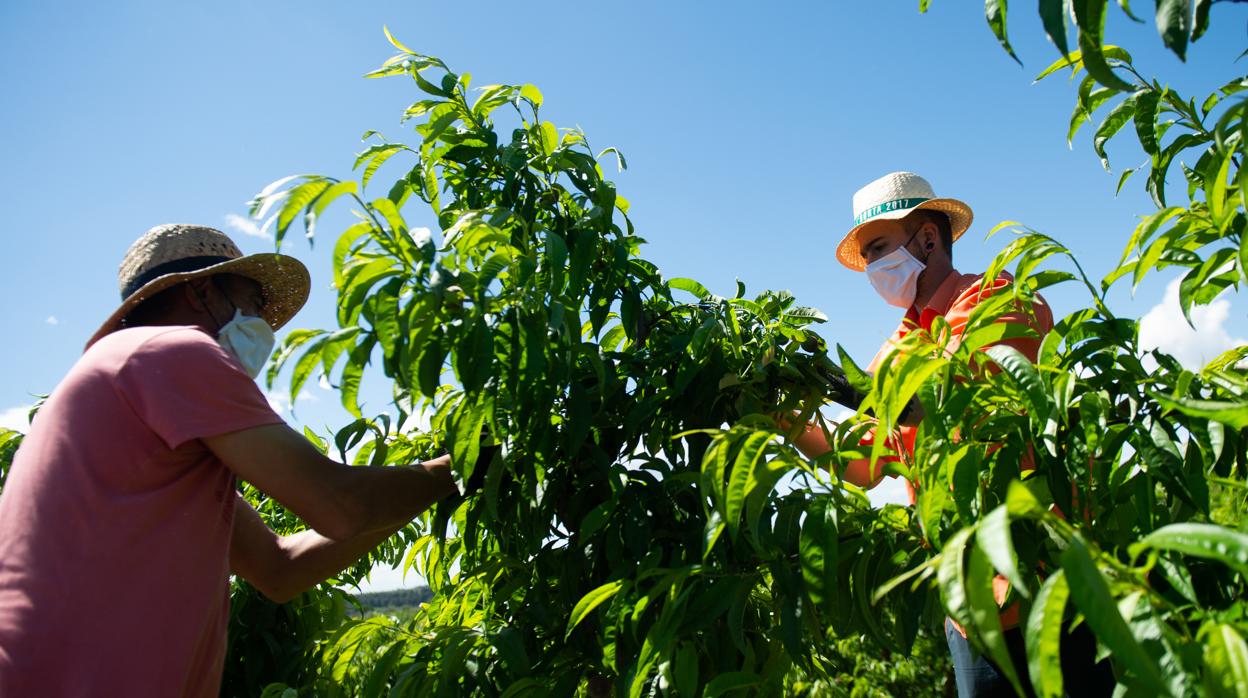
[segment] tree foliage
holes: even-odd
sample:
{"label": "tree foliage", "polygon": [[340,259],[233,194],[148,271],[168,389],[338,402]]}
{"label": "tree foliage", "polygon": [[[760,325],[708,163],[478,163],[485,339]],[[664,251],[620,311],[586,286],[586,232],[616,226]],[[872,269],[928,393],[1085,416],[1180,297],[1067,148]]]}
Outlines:
{"label": "tree foliage", "polygon": [[[313,175],[283,180],[256,197],[254,214],[275,216],[279,241],[302,213],[308,231],[333,197],[350,196],[359,221],[340,235],[334,253],[340,329],[291,334],[269,376],[293,360],[292,395],[316,372],[334,380],[353,414],[364,364],[376,359],[393,385],[400,426],[421,409],[458,464],[474,463],[483,430],[503,445],[478,495],[441,504],[424,519],[407,559],[434,587],[434,599],[415,620],[347,623],[322,647],[320,673],[344,693],[528,695],[777,693],[801,680],[832,681],[835,638],[860,638],[903,654],[947,612],[1020,688],[1028,679],[1041,695],[1061,695],[1060,628],[1073,617],[1092,628],[1123,686],[1157,695],[1242,685],[1248,537],[1215,519],[1211,494],[1244,488],[1244,351],[1230,352],[1196,373],[1155,351],[1147,370],[1134,321],[1114,315],[1104,300],[1113,283],[1170,266],[1184,267],[1183,308],[1205,303],[1244,280],[1244,100],[1230,98],[1246,84],[1234,80],[1199,106],[1137,73],[1127,51],[1103,42],[1104,2],[1040,3],[1046,31],[1065,54],[1067,17],[1072,17],[1078,46],[1042,74],[1085,71],[1070,132],[1105,109],[1093,146],[1108,166],[1105,144],[1129,122],[1149,157],[1147,185],[1159,207],[1131,234],[1121,265],[1097,284],[1057,239],[1021,226],[987,273],[1014,272],[1012,290],[980,303],[959,343],[943,325],[907,336],[895,361],[868,377],[841,351],[832,359],[809,325],[823,318],[784,293],[718,296],[691,279],[666,279],[642,257],[625,201],[605,178],[599,160],[617,152],[592,150],[584,133],[541,120],[542,94],[532,85],[469,88],[470,77],[391,41],[399,52],[369,77],[405,76],[424,94],[403,115],[417,121],[415,146],[380,140],[357,157],[361,185]],[[828,475],[853,457],[889,455],[884,438],[865,452],[858,441],[870,422],[890,431],[912,397],[926,408],[914,457],[890,468],[918,485],[916,506],[871,509],[861,491]],[[817,420],[831,374],[842,373],[868,394],[855,419],[825,427],[839,448],[815,463],[789,446],[773,415],[793,411]],[[998,341],[1030,330],[998,321],[1051,285],[1082,284],[1089,303],[1058,321],[1034,364]],[[1004,575],[1024,616],[1029,666],[1011,664],[990,584]],[[1207,2],[1188,25],[1159,3],[1160,34],[1177,54],[1203,31]],[[1196,153],[1183,205],[1167,204],[1167,174],[1182,152]],[[363,197],[364,185],[394,156],[411,164],[380,199]],[[417,198],[434,209],[441,236],[408,225],[402,208]],[[1008,52],[1005,3],[988,3],[988,21]],[[397,463],[411,455],[373,437],[373,459]],[[388,638],[365,657],[354,648],[377,635]]]}
{"label": "tree foliage", "polygon": [[[470,87],[470,78],[387,37],[398,52],[368,77],[411,79],[420,96],[401,117],[417,123],[410,146],[371,133],[355,164],[359,181],[303,175],[279,180],[255,197],[252,215],[272,220],[279,246],[299,220],[310,238],[328,205],[349,201],[358,221],[338,234],[333,252],[338,328],[290,332],[270,367],[270,384],[289,370],[292,400],[308,380],[324,375],[357,419],[333,439],[341,458],[376,464],[412,462],[445,446],[466,481],[484,437],[501,444],[476,494],[440,503],[342,578],[349,583],[376,561],[407,564],[428,580],[435,596],[414,618],[347,619],[333,591],[315,591],[276,613],[236,586],[231,666],[262,665],[230,685],[253,687],[272,679],[271,695],[767,695],[822,686],[839,692],[844,642],[854,641],[905,655],[948,614],[1020,689],[1029,681],[1039,696],[1063,695],[1060,646],[1063,624],[1086,623],[1111,659],[1117,680],[1130,694],[1235,696],[1248,682],[1245,605],[1248,535],[1243,517],[1248,402],[1243,347],[1190,371],[1162,352],[1141,352],[1136,321],[1113,314],[1105,299],[1110,287],[1173,266],[1183,271],[1180,299],[1185,313],[1248,281],[1248,242],[1244,238],[1248,177],[1240,172],[1248,130],[1242,77],[1198,102],[1139,74],[1128,51],[1104,40],[1105,0],[1045,0],[1039,17],[1062,57],[1040,75],[1083,73],[1068,134],[1098,119],[1092,147],[1108,168],[1109,140],[1133,132],[1150,161],[1120,174],[1118,189],[1138,170],[1157,206],[1130,235],[1117,269],[1094,281],[1056,238],[1017,224],[986,276],[1012,271],[1011,288],[980,303],[958,343],[945,324],[910,334],[877,375],[867,375],[841,350],[830,350],[810,327],[824,317],[783,292],[715,294],[693,279],[667,278],[640,255],[642,242],[601,162],[625,163],[615,149],[592,150],[585,134],[541,119],[542,95],[534,85]],[[834,476],[850,458],[890,456],[886,438],[859,445],[868,426],[891,432],[912,398],[925,407],[915,454],[887,467],[917,485],[916,506],[871,508],[862,492]],[[999,321],[1057,283],[1085,288],[1087,304],[1060,318],[1033,363],[999,341],[1031,330]],[[1157,1],[1155,21],[1163,43],[1181,57],[1207,29],[1212,1]],[[819,422],[837,448],[816,462],[799,456],[774,416],[791,411]],[[991,585],[1000,574],[1022,612],[1028,666],[1010,662]],[[839,425],[820,422],[831,376],[843,376],[867,395],[856,416]],[[393,387],[394,414],[363,415],[358,386],[371,362]],[[1006,2],[987,2],[987,23],[1011,56]],[[298,525],[281,508],[248,493],[278,531]],[[438,233],[408,224],[416,202],[433,210]],[[366,188],[400,162],[404,171],[376,198]]]}

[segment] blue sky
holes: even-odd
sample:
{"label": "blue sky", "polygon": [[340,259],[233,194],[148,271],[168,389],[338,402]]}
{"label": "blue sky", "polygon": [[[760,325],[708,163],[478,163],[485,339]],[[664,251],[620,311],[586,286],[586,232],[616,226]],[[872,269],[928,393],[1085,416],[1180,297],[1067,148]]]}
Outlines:
{"label": "blue sky", "polygon": [[[9,425],[33,393],[50,392],[81,353],[82,344],[117,305],[117,265],[132,239],[160,222],[195,222],[227,229],[247,252],[269,251],[273,243],[232,230],[226,217],[245,215],[245,202],[267,183],[288,174],[314,172],[348,178],[361,132],[375,128],[394,140],[417,140],[397,117],[418,96],[408,80],[360,78],[392,53],[381,32],[384,23],[411,48],[441,57],[477,84],[534,82],[545,94],[544,116],[560,126],[582,126],[595,147],[618,146],[631,168],[615,177],[652,260],[669,276],[695,277],[714,291],[730,292],[739,277],[752,292],[783,287],[830,316],[821,333],[866,362],[895,325],[899,314],[874,295],[863,277],[837,265],[832,250],[852,222],[850,199],[855,189],[885,173],[906,168],[927,176],[939,195],[961,198],[975,209],[975,224],[955,248],[955,263],[963,272],[980,271],[1006,240],[983,238],[995,223],[1012,218],[1053,235],[1075,250],[1095,279],[1112,269],[1138,216],[1153,209],[1138,180],[1113,197],[1117,176],[1104,173],[1084,130],[1069,151],[1064,139],[1075,87],[1060,77],[1033,86],[1032,78],[1056,57],[1029,5],[1016,3],[1010,31],[1024,68],[1000,50],[976,3],[939,0],[922,16],[913,0],[863,3],[630,2],[624,3],[242,2],[5,3],[0,11],[0,71],[6,102],[0,113],[0,202],[7,214],[0,232],[8,255],[0,288],[8,339],[1,348],[0,417]],[[1187,65],[1163,49],[1152,25],[1133,25],[1112,8],[1108,34],[1132,50],[1141,71],[1199,99],[1244,69],[1233,61],[1245,45],[1245,7],[1216,3],[1211,32],[1191,49]],[[1134,300],[1121,290],[1112,301],[1119,313],[1152,317],[1149,331],[1191,360],[1248,335],[1243,298],[1226,298],[1200,316],[1201,333],[1187,333],[1165,301],[1168,276],[1161,274],[1143,285]],[[312,249],[296,234],[283,249],[307,261],[314,275],[314,296],[290,327],[330,327],[334,319],[328,260],[335,224],[345,220],[345,208],[321,223],[322,237]],[[296,418],[317,426],[342,424],[335,396],[312,387]],[[1145,158],[1127,138],[1109,149],[1115,167],[1137,166]],[[1058,290],[1048,296],[1059,317],[1082,303],[1077,293]],[[386,392],[375,380],[365,393],[374,409],[383,409]],[[429,226],[434,220],[411,205],[409,219]]]}

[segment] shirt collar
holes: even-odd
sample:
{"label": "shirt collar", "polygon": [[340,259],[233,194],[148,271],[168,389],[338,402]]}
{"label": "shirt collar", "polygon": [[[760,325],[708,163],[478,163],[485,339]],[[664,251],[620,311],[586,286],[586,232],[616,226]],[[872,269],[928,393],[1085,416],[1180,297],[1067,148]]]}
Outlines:
{"label": "shirt collar", "polygon": [[936,316],[942,316],[947,313],[961,285],[963,277],[956,269],[951,269],[950,273],[946,276],[921,312],[916,312],[913,306],[907,309],[904,319],[915,326],[928,327]]}

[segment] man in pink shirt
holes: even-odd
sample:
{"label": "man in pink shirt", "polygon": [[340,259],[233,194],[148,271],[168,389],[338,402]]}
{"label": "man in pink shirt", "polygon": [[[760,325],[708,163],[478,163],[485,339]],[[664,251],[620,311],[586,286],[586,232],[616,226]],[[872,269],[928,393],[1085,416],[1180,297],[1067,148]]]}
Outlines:
{"label": "man in pink shirt", "polygon": [[[239,575],[275,601],[285,601],[342,570],[433,503],[456,492],[447,457],[405,467],[350,467],[325,457],[274,413],[254,382],[274,343],[273,335],[306,301],[310,278],[300,261],[276,253],[246,256],[220,231],[197,226],[167,225],[151,229],[130,248],[120,268],[122,304],[91,339],[84,354],[44,404],[17,453],[0,499],[0,696],[217,696],[222,675],[229,596],[229,574]],[[301,517],[311,528],[295,535],[277,536],[235,491],[236,477],[248,481]]]}

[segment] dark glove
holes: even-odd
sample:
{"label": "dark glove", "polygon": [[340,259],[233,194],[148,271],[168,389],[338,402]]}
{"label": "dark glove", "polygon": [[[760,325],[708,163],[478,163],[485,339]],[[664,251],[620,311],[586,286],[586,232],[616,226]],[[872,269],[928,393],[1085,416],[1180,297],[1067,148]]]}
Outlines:
{"label": "dark glove", "polygon": [[496,444],[490,445],[482,444],[479,448],[479,453],[469,478],[464,484],[462,493],[465,497],[479,492],[484,486],[485,480],[489,467],[495,456],[501,450],[501,446]]}

